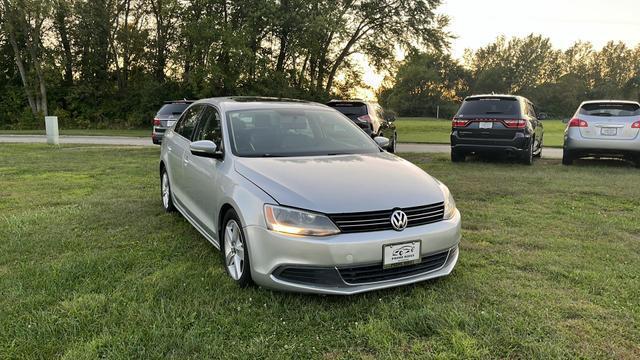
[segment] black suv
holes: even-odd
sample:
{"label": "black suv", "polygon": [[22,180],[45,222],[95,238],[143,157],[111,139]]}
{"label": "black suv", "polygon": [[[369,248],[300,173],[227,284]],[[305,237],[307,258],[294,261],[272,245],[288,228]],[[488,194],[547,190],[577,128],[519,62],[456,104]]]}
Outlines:
{"label": "black suv", "polygon": [[397,136],[396,127],[394,123],[395,117],[392,113],[384,110],[379,104],[371,102],[365,102],[361,100],[333,100],[326,104],[326,105],[335,109],[344,114],[373,138],[380,136],[388,138],[390,141],[387,151],[395,154],[397,142]]}
{"label": "black suv", "polygon": [[480,95],[466,98],[452,122],[451,143],[451,161],[456,162],[461,162],[465,160],[465,156],[472,153],[504,153],[517,157],[525,164],[533,164],[533,157],[540,157],[542,152],[544,129],[541,121],[544,116],[539,116],[533,103],[524,97],[508,95]]}

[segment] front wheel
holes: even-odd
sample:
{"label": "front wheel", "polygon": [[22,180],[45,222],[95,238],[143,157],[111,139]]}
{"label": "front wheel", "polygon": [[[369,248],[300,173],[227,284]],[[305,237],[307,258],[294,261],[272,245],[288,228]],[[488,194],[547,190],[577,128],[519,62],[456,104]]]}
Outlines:
{"label": "front wheel", "polygon": [[161,171],[161,195],[162,203],[163,207],[166,212],[172,212],[176,211],[176,209],[173,202],[171,190],[171,186],[168,174],[164,167]]}
{"label": "front wheel", "polygon": [[230,209],[224,217],[222,231],[221,252],[223,256],[226,271],[233,281],[241,287],[246,287],[252,283],[249,255],[246,238],[242,229],[241,223],[235,211]]}
{"label": "front wheel", "polygon": [[394,134],[394,135],[388,147],[387,151],[390,153],[396,153],[397,149],[397,134]]}

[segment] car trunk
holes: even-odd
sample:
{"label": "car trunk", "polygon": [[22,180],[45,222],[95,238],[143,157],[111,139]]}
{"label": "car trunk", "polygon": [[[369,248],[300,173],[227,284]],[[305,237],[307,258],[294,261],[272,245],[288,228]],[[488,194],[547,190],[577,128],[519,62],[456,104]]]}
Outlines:
{"label": "car trunk", "polygon": [[630,140],[637,137],[640,129],[632,127],[633,123],[640,120],[640,109],[637,105],[631,104],[601,103],[603,104],[586,104],[579,111],[578,118],[587,122],[587,127],[580,127],[580,132],[582,137],[590,139],[623,140]]}
{"label": "car trunk", "polygon": [[497,139],[513,139],[516,133],[522,131],[522,129],[510,127],[506,126],[505,121],[509,121],[518,120],[513,116],[497,116],[489,118],[480,116],[465,116],[465,118],[460,120],[469,121],[468,125],[464,127],[457,127],[459,138],[480,139],[484,138]]}
{"label": "car trunk", "polygon": [[516,133],[522,131],[522,128],[518,128],[514,126],[514,121],[521,120],[519,102],[516,98],[500,96],[489,96],[466,99],[455,118],[457,121],[466,122],[466,126],[454,126],[458,132],[459,138],[476,139],[513,139]]}

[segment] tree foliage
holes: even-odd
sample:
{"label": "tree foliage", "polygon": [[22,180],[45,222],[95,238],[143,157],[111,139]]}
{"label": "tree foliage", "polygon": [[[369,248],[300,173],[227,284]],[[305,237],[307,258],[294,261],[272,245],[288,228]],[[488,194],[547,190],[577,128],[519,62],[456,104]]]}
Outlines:
{"label": "tree foliage", "polygon": [[394,61],[396,47],[440,50],[447,46],[449,36],[444,29],[448,19],[435,13],[442,0],[252,0],[1,0],[0,63],[12,62],[0,85],[0,127],[30,126],[35,118],[47,113],[57,114],[64,126],[128,127],[146,124],[163,100],[229,95],[287,96],[323,100],[333,94],[350,93],[361,81],[360,66],[352,60],[355,53],[366,54],[381,69]]}
{"label": "tree foliage", "polygon": [[[469,94],[503,93],[519,94],[530,98],[544,111],[558,117],[569,117],[582,101],[593,99],[621,99],[640,100],[640,46],[633,49],[622,43],[610,42],[598,51],[588,42],[578,42],[565,51],[554,48],[548,38],[533,34],[526,37],[508,39],[499,36],[495,42],[474,51],[467,50],[462,63],[451,60],[436,62],[428,59],[438,59],[440,55],[429,53],[409,56],[401,66],[394,80],[394,84],[380,93],[381,102],[404,115],[416,115],[435,116],[435,106],[448,109]],[[438,84],[447,88],[450,92],[433,92]],[[450,75],[458,76],[455,82],[451,82]],[[444,111],[445,116],[451,115],[451,111]],[[425,84],[429,84],[425,93]]]}

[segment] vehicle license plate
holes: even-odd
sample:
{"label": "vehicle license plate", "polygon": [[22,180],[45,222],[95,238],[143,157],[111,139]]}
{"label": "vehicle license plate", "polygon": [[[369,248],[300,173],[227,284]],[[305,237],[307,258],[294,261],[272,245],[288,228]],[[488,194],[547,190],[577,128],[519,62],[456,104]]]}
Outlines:
{"label": "vehicle license plate", "polygon": [[421,241],[413,241],[404,243],[387,245],[383,246],[383,268],[389,268],[410,265],[418,263],[421,261]]}
{"label": "vehicle license plate", "polygon": [[608,128],[604,127],[606,128],[601,128],[601,135],[608,136],[616,136],[617,134],[617,128]]}
{"label": "vehicle license plate", "polygon": [[479,128],[482,129],[492,129],[493,127],[493,122],[480,122],[479,124]]}

